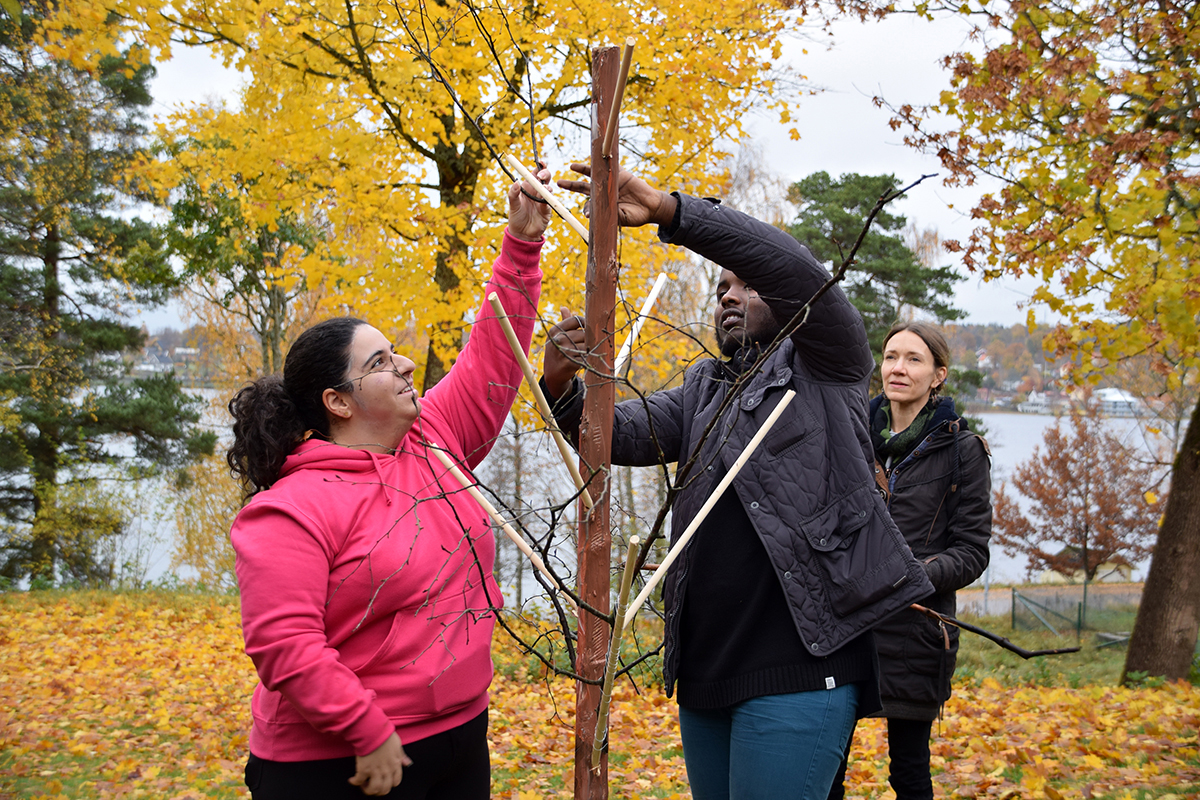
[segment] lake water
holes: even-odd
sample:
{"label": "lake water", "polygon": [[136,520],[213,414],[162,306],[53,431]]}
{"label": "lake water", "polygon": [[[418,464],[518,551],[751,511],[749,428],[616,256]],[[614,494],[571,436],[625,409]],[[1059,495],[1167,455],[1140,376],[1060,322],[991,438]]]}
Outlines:
{"label": "lake water", "polygon": [[[1030,458],[1035,448],[1042,444],[1045,430],[1055,424],[1056,417],[1049,415],[1010,413],[983,413],[975,415],[982,420],[987,431],[986,436],[992,455],[992,482],[994,490],[1003,481],[1010,479],[1016,466]],[[980,583],[987,579],[996,583],[1025,582],[1028,562],[1024,556],[1010,556],[993,543],[989,572]],[[1105,423],[1128,443],[1144,446],[1138,420],[1125,418],[1111,418]],[[1133,580],[1143,580],[1149,561],[1136,565]]]}
{"label": "lake water", "polygon": [[[1015,467],[1032,456],[1034,448],[1042,444],[1045,430],[1055,424],[1055,417],[1048,415],[989,412],[975,415],[983,422],[993,458],[992,469],[993,488],[1010,478]],[[993,545],[988,573],[980,582],[1005,583],[1023,582],[1026,578],[1027,560],[1022,556],[1012,556],[1005,553],[997,546]],[[155,525],[146,526],[157,528],[155,539],[144,556],[149,563],[147,572],[152,579],[160,577],[167,571],[170,561],[170,541],[174,520],[158,518]],[[1108,422],[1114,431],[1135,440],[1138,436],[1136,420],[1114,419]],[[557,474],[561,466],[556,451],[551,453],[552,448],[546,446],[537,448],[545,451],[546,467],[551,474]],[[208,424],[220,428],[215,411],[204,421]],[[1140,564],[1135,572],[1134,579],[1142,578],[1148,564]],[[526,591],[536,594],[540,589],[531,583]]]}

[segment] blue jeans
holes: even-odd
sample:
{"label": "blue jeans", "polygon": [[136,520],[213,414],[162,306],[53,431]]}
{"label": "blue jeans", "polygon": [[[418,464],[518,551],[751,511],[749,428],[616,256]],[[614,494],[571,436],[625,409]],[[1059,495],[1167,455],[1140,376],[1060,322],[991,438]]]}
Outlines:
{"label": "blue jeans", "polygon": [[852,732],[856,719],[858,687],[852,684],[838,688],[752,698],[728,708],[709,710],[679,709],[682,744],[693,800],[825,800],[843,759],[843,747]]}

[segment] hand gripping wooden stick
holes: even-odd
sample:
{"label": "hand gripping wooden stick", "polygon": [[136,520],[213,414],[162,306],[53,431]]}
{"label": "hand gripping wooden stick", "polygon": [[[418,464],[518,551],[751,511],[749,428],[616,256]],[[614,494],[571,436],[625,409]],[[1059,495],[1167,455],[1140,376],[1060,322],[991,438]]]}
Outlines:
{"label": "hand gripping wooden stick", "polygon": [[633,323],[632,330],[622,347],[614,363],[614,375],[620,378],[625,363],[629,358],[632,348],[649,313],[668,278],[667,273],[660,273],[639,314]]}
{"label": "hand gripping wooden stick", "polygon": [[589,238],[588,230],[559,200],[516,159],[510,155],[506,155],[505,160],[524,180],[531,184],[542,197],[551,207],[562,218],[587,242]]}
{"label": "hand gripping wooden stick", "polygon": [[788,390],[717,486],[684,532],[642,590],[630,605],[626,615],[624,625],[629,626],[637,612],[663,577],[670,566],[677,558],[713,507],[764,438],[795,395],[794,390]]}
{"label": "hand gripping wooden stick", "polygon": [[620,653],[620,645],[624,630],[624,617],[633,575],[636,568],[637,550],[640,540],[636,535],[630,538],[627,549],[625,565],[618,595],[618,601],[609,648],[601,701],[594,738],[591,766],[593,771],[599,771],[602,754],[608,740],[607,724],[616,669]]}
{"label": "hand gripping wooden stick", "polygon": [[537,570],[543,574],[554,588],[564,594],[577,617],[578,611],[560,583],[548,570],[542,560],[517,531],[513,529],[500,513],[442,449],[430,447],[435,456],[468,493],[472,496],[517,547],[521,553],[525,555]]}
{"label": "hand gripping wooden stick", "polygon": [[577,466],[577,457],[557,426],[548,402],[539,387],[537,378],[519,341],[497,294],[493,291],[488,298],[501,325],[515,357],[534,396],[538,409],[556,444],[586,508],[590,511],[594,504],[590,495],[584,487],[584,482]]}

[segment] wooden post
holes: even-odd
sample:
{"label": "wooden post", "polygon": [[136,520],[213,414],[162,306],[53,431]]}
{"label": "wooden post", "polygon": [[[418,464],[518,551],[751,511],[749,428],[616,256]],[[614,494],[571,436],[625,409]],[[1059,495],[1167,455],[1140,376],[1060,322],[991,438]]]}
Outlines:
{"label": "wooden post", "polygon": [[[611,158],[604,159],[602,152],[606,124],[615,95],[619,68],[619,48],[613,47],[592,50],[591,160],[592,176],[589,255],[586,275],[585,340],[588,356],[584,378],[587,392],[580,429],[579,445],[582,475],[592,477],[587,487],[595,503],[589,512],[581,507],[578,543],[578,588],[584,602],[607,613],[610,609],[611,532],[609,483],[615,383],[611,380],[614,352],[617,264],[617,181],[619,162],[616,144]],[[608,800],[607,751],[595,772],[590,765],[601,697],[601,686],[578,682],[576,698],[574,800]],[[600,681],[604,675],[610,630],[607,622],[581,611],[578,631],[577,672],[583,677]]]}

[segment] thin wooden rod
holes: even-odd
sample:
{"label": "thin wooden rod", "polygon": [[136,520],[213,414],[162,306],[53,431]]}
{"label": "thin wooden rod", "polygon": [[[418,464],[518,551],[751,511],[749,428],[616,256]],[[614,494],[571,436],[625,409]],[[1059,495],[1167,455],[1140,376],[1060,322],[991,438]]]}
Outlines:
{"label": "thin wooden rod", "polygon": [[507,521],[478,488],[461,470],[441,448],[429,448],[448,471],[488,514],[516,546],[520,552],[526,556],[536,569],[544,575],[554,589],[562,593],[567,599],[576,617],[578,615],[578,609],[562,585],[548,570],[543,561],[532,549],[524,539]]}
{"label": "thin wooden rod", "polygon": [[626,39],[621,59],[615,97],[611,106],[602,147],[602,156],[606,159],[611,157],[619,125],[618,120],[624,92],[630,68],[635,40],[632,36]]}
{"label": "thin wooden rod", "polygon": [[549,189],[532,175],[517,159],[510,155],[506,155],[505,160],[524,180],[531,184],[542,197],[551,207],[562,218],[588,243],[589,237],[588,230],[562,203]]}
{"label": "thin wooden rod", "polygon": [[520,342],[519,342],[497,293],[493,292],[488,298],[500,323],[514,355],[534,396],[538,409],[554,440],[587,509],[590,510],[595,505],[587,490],[577,465],[575,455],[556,424],[550,407],[538,384],[537,378]]}
{"label": "thin wooden rod", "polygon": [[676,543],[651,577],[643,589],[631,604],[627,612],[624,624],[629,626],[637,612],[647,599],[655,587],[662,579],[670,566],[677,558],[706,517],[766,435],[795,395],[794,391],[789,389],[784,395],[766,420],[750,441]]}
{"label": "thin wooden rod", "polygon": [[668,278],[667,273],[660,273],[651,291],[633,324],[631,333],[623,345],[614,363],[614,374],[617,378],[621,377],[623,368],[631,353],[632,347],[659,294],[664,286]]}
{"label": "thin wooden rod", "polygon": [[636,564],[637,548],[640,542],[639,536],[630,537],[626,554],[626,560],[618,595],[618,601],[609,648],[601,701],[593,743],[592,760],[592,771],[599,771],[603,751],[608,741],[607,730],[608,718],[615,675],[620,654],[620,645],[624,631],[624,617]]}

